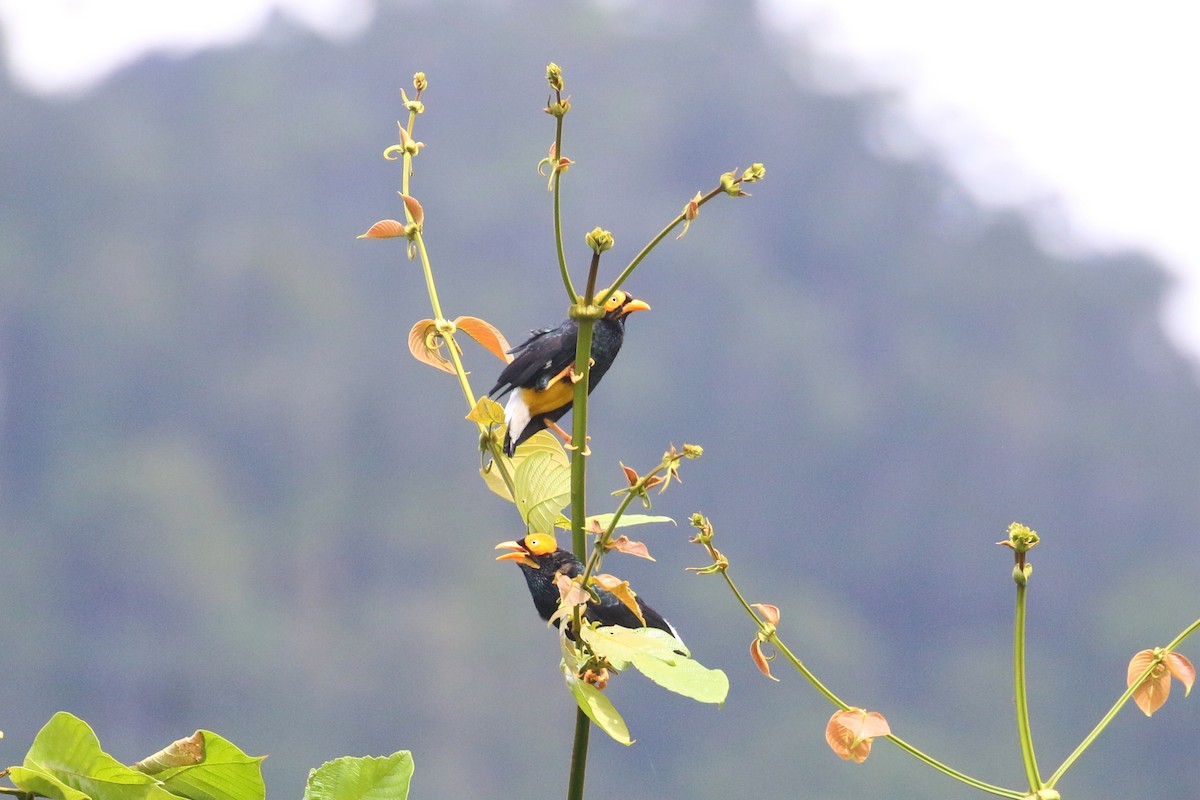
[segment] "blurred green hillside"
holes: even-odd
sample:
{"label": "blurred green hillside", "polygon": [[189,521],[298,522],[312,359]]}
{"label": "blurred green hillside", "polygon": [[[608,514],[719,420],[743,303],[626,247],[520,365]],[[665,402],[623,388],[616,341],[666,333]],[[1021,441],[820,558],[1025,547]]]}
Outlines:
{"label": "blurred green hillside", "polygon": [[[520,534],[518,517],[477,479],[476,437],[455,382],[407,355],[407,331],[429,312],[422,279],[399,243],[355,240],[376,219],[399,216],[400,167],[381,158],[403,113],[397,90],[419,69],[430,76],[414,181],[446,314],[484,316],[514,339],[566,316],[552,245],[550,198],[534,168],[553,138],[543,69],[561,63],[574,106],[566,121],[565,229],[577,273],[588,263],[582,233],[600,224],[617,236],[605,280],[720,172],[764,161],[769,174],[748,199],[709,203],[683,240],[667,239],[627,287],[655,309],[630,321],[624,352],[593,401],[592,509],[623,483],[616,462],[648,467],[672,441],[706,447],[653,513],[707,513],[749,599],[780,605],[784,639],[847,700],[884,712],[895,730],[938,757],[993,783],[1022,781],[1011,703],[1011,554],[994,546],[1014,519],[1040,531],[1030,606],[1031,708],[1044,771],[1061,761],[1124,688],[1125,663],[1136,650],[1164,643],[1197,615],[1200,400],[1192,366],[1163,337],[1157,315],[1168,281],[1158,264],[1137,254],[1076,259],[1043,251],[1020,214],[980,209],[937,162],[893,158],[878,147],[888,96],[823,96],[803,82],[807,51],[764,30],[748,0],[647,5],[449,0],[387,3],[362,39],[332,44],[280,25],[253,46],[141,63],[85,97],[46,102],[0,83],[0,730],[0,763],[17,764],[37,728],[61,708],[88,719],[114,756],[129,763],[203,726],[260,755],[273,798],[299,797],[308,769],[333,756],[414,750],[416,798],[555,797],[563,793],[574,709],[558,675],[555,638],[539,624],[516,568],[493,562],[493,544]],[[830,707],[781,667],[782,686],[762,680],[746,655],[753,629],[719,582],[682,571],[705,563],[686,526],[645,533],[658,564],[606,562],[675,622],[700,660],[731,675],[730,701],[719,710],[671,696],[631,674],[609,688],[638,741],[630,750],[594,736],[590,797],[966,797],[969,793],[882,744],[862,768],[838,762],[822,740]],[[1200,709],[1177,698],[1150,720],[1128,710],[1059,787],[1068,797],[1194,796],[1200,784],[1194,745]],[[499,362],[479,348],[466,353],[477,391],[488,389]]]}

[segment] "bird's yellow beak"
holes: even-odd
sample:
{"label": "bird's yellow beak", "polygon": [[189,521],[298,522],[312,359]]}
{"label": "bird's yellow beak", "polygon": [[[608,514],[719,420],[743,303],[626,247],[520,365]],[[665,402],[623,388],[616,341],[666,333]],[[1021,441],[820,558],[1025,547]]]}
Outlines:
{"label": "bird's yellow beak", "polygon": [[540,565],[530,557],[528,552],[522,544],[516,541],[506,541],[496,545],[494,549],[507,549],[515,552],[505,553],[497,557],[496,560],[510,560],[537,569]]}
{"label": "bird's yellow beak", "polygon": [[637,299],[633,299],[624,306],[622,316],[626,316],[631,313],[637,311],[648,311],[651,309],[650,305],[643,301]]}

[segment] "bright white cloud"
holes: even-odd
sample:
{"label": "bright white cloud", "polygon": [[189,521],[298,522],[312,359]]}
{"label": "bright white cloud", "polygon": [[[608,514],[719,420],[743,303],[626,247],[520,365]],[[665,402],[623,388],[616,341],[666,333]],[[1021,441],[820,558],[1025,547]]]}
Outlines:
{"label": "bright white cloud", "polygon": [[900,113],[931,142],[979,199],[987,203],[1024,205],[1048,213],[1047,244],[1060,247],[1138,247],[1157,255],[1185,281],[1167,312],[1167,329],[1194,353],[1200,353],[1200,226],[1196,222],[1200,173],[1200,110],[1194,101],[1200,58],[1194,32],[1200,28],[1200,6],[1168,0],[1103,4],[1073,0],[1006,0],[1000,3],[953,0],[763,0],[771,15],[832,59],[817,75],[833,90],[879,85],[897,88]]}
{"label": "bright white cloud", "polygon": [[[816,69],[830,91],[879,84],[897,89],[895,114],[929,141],[983,202],[1029,206],[1043,213],[1051,246],[1141,247],[1159,256],[1183,278],[1182,289],[1168,311],[1168,329],[1193,352],[1200,354],[1200,224],[1196,223],[1200,169],[1200,109],[1194,101],[1200,58],[1194,39],[1200,27],[1200,5],[1172,0],[1108,3],[1065,0],[759,0],[773,28],[806,36],[826,57]],[[149,52],[185,53],[252,38],[275,12],[329,36],[350,36],[369,23],[374,0],[0,0],[9,73],[32,92],[53,93],[85,89]],[[642,13],[634,3],[626,13]]]}
{"label": "bright white cloud", "polygon": [[159,52],[184,55],[209,46],[230,44],[248,39],[259,33],[275,11],[301,24],[331,36],[350,35],[368,22],[373,6],[370,0],[208,0],[204,2],[179,2],[175,0],[0,0],[0,12],[9,72],[19,84],[32,91],[46,94],[84,90],[148,53]]}

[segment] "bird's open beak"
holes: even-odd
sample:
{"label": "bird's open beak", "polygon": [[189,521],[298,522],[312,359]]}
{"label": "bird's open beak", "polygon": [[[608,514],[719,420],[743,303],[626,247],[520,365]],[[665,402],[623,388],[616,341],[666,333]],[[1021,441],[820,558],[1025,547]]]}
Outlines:
{"label": "bird's open beak", "polygon": [[623,308],[623,312],[622,316],[626,316],[635,311],[647,311],[651,309],[650,305],[638,299],[632,299]]}
{"label": "bird's open beak", "polygon": [[528,551],[518,541],[506,541],[496,545],[494,549],[506,549],[514,551],[497,556],[496,560],[510,560],[537,569],[540,565],[530,557]]}

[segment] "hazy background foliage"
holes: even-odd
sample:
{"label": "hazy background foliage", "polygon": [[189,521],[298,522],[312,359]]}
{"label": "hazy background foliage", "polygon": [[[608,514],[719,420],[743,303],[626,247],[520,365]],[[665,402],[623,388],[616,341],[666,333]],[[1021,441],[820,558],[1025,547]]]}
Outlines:
{"label": "hazy background foliage", "polygon": [[[299,796],[307,769],[335,756],[413,749],[419,798],[558,796],[564,788],[574,708],[557,672],[557,645],[537,619],[516,568],[493,562],[492,544],[519,534],[519,518],[476,478],[475,436],[455,381],[410,359],[404,337],[429,308],[419,273],[398,243],[355,240],[376,219],[399,215],[399,167],[380,158],[402,113],[397,89],[419,68],[430,76],[415,183],[447,314],[481,315],[515,338],[566,316],[553,256],[549,196],[534,169],[552,139],[543,67],[561,63],[575,105],[567,120],[566,228],[572,262],[583,273],[583,232],[601,224],[617,235],[606,278],[718,173],[762,160],[769,174],[750,199],[709,204],[683,241],[667,241],[627,287],[655,308],[631,321],[624,352],[593,403],[592,509],[622,483],[616,461],[646,468],[674,441],[706,446],[654,513],[708,513],[749,599],[780,605],[784,639],[848,701],[884,712],[897,733],[979,778],[1017,786],[1022,778],[1010,703],[1011,553],[994,546],[1014,519],[1040,530],[1029,613],[1033,723],[1045,772],[1065,756],[1123,688],[1125,662],[1137,649],[1164,643],[1197,614],[1195,524],[1200,517],[1200,398],[1192,368],[1164,339],[1156,316],[1168,279],[1143,256],[1071,257],[1044,252],[1020,215],[979,209],[938,164],[889,154],[885,96],[821,96],[805,81],[806,48],[761,29],[750,2],[660,3],[635,15],[619,4],[457,1],[385,3],[364,38],[335,45],[281,26],[254,46],[139,64],[94,93],[67,101],[33,100],[0,83],[0,725],[0,762],[17,763],[38,727],[60,708],[89,719],[113,755],[129,763],[200,726],[218,731],[264,762],[273,797]],[[881,745],[863,768],[839,763],[822,740],[830,708],[786,670],[780,686],[759,678],[746,653],[753,629],[719,582],[682,571],[704,562],[684,526],[646,534],[658,564],[608,561],[677,625],[700,660],[731,675],[730,701],[720,710],[672,696],[630,674],[609,689],[639,742],[629,749],[595,737],[588,790],[595,797],[966,796],[969,792]],[[1151,722],[1129,710],[1059,788],[1072,797],[1196,794],[1196,700],[1170,703]],[[477,347],[466,354],[477,392],[488,388],[499,363]]]}

